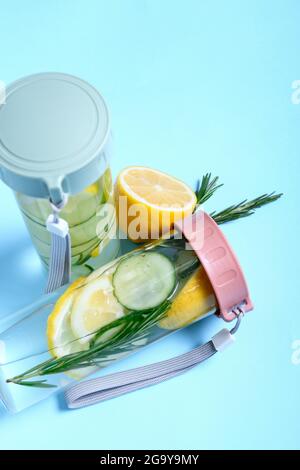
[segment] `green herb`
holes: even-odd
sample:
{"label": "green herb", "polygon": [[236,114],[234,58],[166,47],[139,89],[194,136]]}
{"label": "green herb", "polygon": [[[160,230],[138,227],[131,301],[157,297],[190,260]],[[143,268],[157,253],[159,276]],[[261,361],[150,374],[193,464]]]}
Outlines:
{"label": "green herb", "polygon": [[[220,225],[240,218],[244,218],[254,214],[255,210],[261,207],[277,200],[284,194],[281,193],[277,194],[274,192],[268,194],[264,194],[249,201],[246,199],[237,204],[228,207],[218,212],[214,211],[209,215]],[[197,199],[197,204],[195,211],[200,208],[198,207],[212,197],[213,195],[224,184],[217,184],[220,177],[213,177],[212,179],[211,173],[207,173],[202,178],[201,183],[198,179],[197,188],[195,192]]]}
{"label": "green herb", "polygon": [[[97,331],[91,342],[89,350],[81,351],[58,358],[52,358],[28,370],[22,374],[7,380],[8,383],[14,383],[20,385],[40,387],[55,387],[55,385],[47,384],[43,381],[28,381],[28,379],[59,373],[90,366],[101,366],[101,362],[107,361],[107,357],[112,353],[124,352],[133,348],[132,342],[140,340],[144,338],[147,331],[157,323],[164,316],[171,305],[171,301],[165,301],[163,304],[153,309],[141,311],[132,311],[125,316],[106,325]],[[105,341],[101,341],[101,338],[106,332],[116,330],[113,334],[113,336]]]}
{"label": "green herb", "polygon": [[202,178],[201,183],[198,179],[197,188],[195,192],[197,199],[197,206],[204,204],[207,200],[211,198],[216,191],[218,189],[224,185],[222,184],[217,184],[219,177],[215,177],[213,178],[211,177],[211,173],[206,173]]}
{"label": "green herb", "polygon": [[235,205],[230,206],[223,210],[219,212],[214,211],[209,215],[215,220],[217,224],[223,224],[240,218],[244,218],[254,214],[255,210],[265,205],[275,201],[279,199],[283,193],[277,194],[273,193],[267,194],[262,195],[252,200],[248,201],[247,199]]}

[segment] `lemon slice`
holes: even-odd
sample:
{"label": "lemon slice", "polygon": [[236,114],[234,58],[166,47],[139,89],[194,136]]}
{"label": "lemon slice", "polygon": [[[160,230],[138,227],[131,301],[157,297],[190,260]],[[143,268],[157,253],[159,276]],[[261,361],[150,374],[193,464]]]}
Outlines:
{"label": "lemon slice", "polygon": [[170,230],[173,226],[174,222],[183,218],[192,213],[195,207],[197,200],[196,196],[193,190],[183,182],[167,174],[151,168],[138,166],[132,166],[124,169],[119,175],[116,182],[115,191],[117,200],[119,224],[122,229],[132,241],[143,241],[158,238],[162,233]]}
{"label": "lemon slice", "polygon": [[107,271],[99,277],[89,281],[79,289],[75,297],[72,305],[71,326],[73,334],[81,344],[86,344],[92,339],[93,333],[102,327],[124,315],[124,308],[117,300],[114,295],[112,280],[114,268]]}
{"label": "lemon slice", "polygon": [[[71,320],[74,301],[78,294],[79,298],[81,293],[85,293],[87,279],[85,278],[80,278],[73,283],[58,300],[52,312],[48,318],[47,327],[47,336],[49,351],[54,357],[60,357],[77,352],[87,350],[89,346],[89,341],[78,341],[78,333],[75,335],[71,327]],[[96,371],[99,368],[91,366],[93,367],[87,367],[81,370],[71,370],[65,373],[70,378],[78,380]],[[104,279],[105,280],[98,283],[107,289],[111,284],[110,280]],[[116,358],[113,354],[112,356],[108,356],[102,366],[110,363]],[[87,284],[88,285],[97,282],[97,279]],[[103,322],[106,322],[103,317]]]}
{"label": "lemon slice", "polygon": [[171,307],[164,318],[159,323],[159,327],[170,330],[181,328],[186,326],[203,317],[216,308],[216,300],[212,286],[203,268],[201,266],[191,277],[173,302]]}
{"label": "lemon slice", "polygon": [[85,189],[85,192],[93,196],[98,196],[99,192],[99,183],[97,182],[92,184]]}
{"label": "lemon slice", "polygon": [[70,319],[73,301],[75,297],[76,290],[83,282],[85,278],[79,278],[72,284],[58,300],[51,314],[49,315],[47,323],[47,336],[49,352],[56,357],[61,357],[68,354],[84,349],[81,344],[79,344],[71,329]]}
{"label": "lemon slice", "polygon": [[113,190],[113,186],[112,175],[110,169],[108,168],[105,172],[103,176],[103,183],[105,200],[107,201],[111,198]]}

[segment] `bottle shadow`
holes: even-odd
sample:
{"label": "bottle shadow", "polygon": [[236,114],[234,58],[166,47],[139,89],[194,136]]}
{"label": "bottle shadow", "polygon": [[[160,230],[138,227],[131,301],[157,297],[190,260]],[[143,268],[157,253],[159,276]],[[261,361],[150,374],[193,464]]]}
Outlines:
{"label": "bottle shadow", "polygon": [[0,319],[0,330],[1,328],[1,319],[27,305],[34,301],[43,291],[46,280],[46,273],[36,252],[31,242],[29,237],[16,238],[10,243],[6,243],[0,251],[0,296],[1,300]]}

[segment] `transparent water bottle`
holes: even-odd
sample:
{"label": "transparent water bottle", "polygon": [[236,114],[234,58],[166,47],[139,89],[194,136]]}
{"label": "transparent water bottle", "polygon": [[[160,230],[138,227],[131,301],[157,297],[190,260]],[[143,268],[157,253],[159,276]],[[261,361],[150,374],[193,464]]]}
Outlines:
{"label": "transparent water bottle", "polygon": [[46,398],[57,390],[62,388],[95,372],[155,341],[187,325],[216,312],[217,304],[212,286],[194,251],[185,251],[184,241],[166,240],[161,243],[156,243],[127,254],[98,269],[87,277],[79,279],[69,287],[44,297],[9,320],[14,324],[0,335],[0,396],[7,409],[16,412]]}
{"label": "transparent water bottle", "polygon": [[[102,97],[91,85],[73,76],[55,73],[43,73],[24,78],[8,86],[6,94],[6,102],[0,106],[0,176],[15,192],[18,203],[33,242],[44,264],[49,266],[51,247],[51,237],[46,227],[47,218],[52,212],[52,205],[61,206],[63,201],[67,201],[60,213],[61,218],[67,221],[70,229],[73,267],[81,266],[90,256],[103,255],[103,259],[108,260],[105,250],[111,258],[117,255],[119,246],[116,237],[116,221],[110,165],[111,153],[111,134],[108,110]],[[97,263],[101,264],[101,256]]]}

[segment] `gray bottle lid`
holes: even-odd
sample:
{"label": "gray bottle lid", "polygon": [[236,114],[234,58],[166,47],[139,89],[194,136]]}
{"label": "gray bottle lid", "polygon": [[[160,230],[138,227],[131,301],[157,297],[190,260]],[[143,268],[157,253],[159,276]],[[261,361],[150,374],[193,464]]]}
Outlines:
{"label": "gray bottle lid", "polygon": [[11,84],[6,91],[6,102],[0,106],[0,178],[14,190],[34,197],[47,198],[58,204],[63,200],[64,193],[76,194],[95,181],[105,171],[110,131],[108,110],[102,97],[91,85],[73,76],[57,73],[44,73],[26,77]]}

